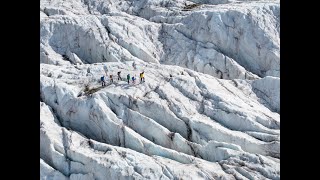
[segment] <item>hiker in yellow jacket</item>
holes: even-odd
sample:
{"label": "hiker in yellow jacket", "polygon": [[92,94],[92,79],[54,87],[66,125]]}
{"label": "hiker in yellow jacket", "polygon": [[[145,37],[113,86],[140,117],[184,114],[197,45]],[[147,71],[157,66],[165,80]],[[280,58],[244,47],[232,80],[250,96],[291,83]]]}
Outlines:
{"label": "hiker in yellow jacket", "polygon": [[144,76],[144,72],[140,73],[140,82],[145,82]]}

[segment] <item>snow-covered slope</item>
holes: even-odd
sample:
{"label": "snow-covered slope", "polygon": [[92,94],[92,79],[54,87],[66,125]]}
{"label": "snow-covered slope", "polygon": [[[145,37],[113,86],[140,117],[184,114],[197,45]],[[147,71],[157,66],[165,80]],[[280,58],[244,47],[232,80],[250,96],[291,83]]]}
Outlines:
{"label": "snow-covered slope", "polygon": [[[126,1],[110,0],[56,0],[48,1],[40,0],[40,7],[40,152],[40,179],[280,179],[280,37],[280,8],[279,1],[240,1],[222,0],[216,1],[194,0],[190,1],[180,0],[130,0]],[[114,84],[108,78],[106,87],[101,87],[100,78],[105,73],[106,66],[109,74],[114,74]],[[126,82],[126,74],[137,76],[136,84]],[[139,75],[141,71],[145,71],[145,82],[140,82]],[[117,80],[116,73],[121,70],[122,80]],[[137,64],[136,70],[132,66],[132,61]]]}

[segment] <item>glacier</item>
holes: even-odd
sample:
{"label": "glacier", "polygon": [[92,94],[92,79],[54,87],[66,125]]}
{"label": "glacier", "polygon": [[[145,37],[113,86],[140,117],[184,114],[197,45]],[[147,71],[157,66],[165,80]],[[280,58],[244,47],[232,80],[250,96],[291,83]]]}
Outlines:
{"label": "glacier", "polygon": [[[40,0],[40,179],[280,179],[280,1],[266,0],[255,1],[251,0],[174,0],[125,0]],[[135,76],[137,80],[128,84],[126,78],[127,74]],[[100,77],[107,74],[106,87],[101,86]],[[145,82],[140,82],[139,73],[145,72]],[[117,80],[117,74],[120,70],[122,80]],[[114,83],[110,82],[109,74],[114,76]]]}

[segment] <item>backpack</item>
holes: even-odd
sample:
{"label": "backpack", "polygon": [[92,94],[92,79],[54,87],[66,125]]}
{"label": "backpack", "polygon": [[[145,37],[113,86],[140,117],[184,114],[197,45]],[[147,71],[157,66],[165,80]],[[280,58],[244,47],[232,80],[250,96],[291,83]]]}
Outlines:
{"label": "backpack", "polygon": [[104,81],[104,76],[103,76],[99,79],[102,81]]}

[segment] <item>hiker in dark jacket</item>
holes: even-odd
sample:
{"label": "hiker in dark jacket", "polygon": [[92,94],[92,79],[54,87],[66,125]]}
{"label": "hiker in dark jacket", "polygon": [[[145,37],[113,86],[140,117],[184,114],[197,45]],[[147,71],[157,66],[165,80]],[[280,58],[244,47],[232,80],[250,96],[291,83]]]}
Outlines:
{"label": "hiker in dark jacket", "polygon": [[130,74],[127,75],[127,81],[129,85],[130,78]]}
{"label": "hiker in dark jacket", "polygon": [[118,74],[118,81],[121,80],[122,80],[121,75],[121,71],[120,71],[116,74]]}
{"label": "hiker in dark jacket", "polygon": [[114,75],[110,74],[110,82],[113,83],[113,76]]}

